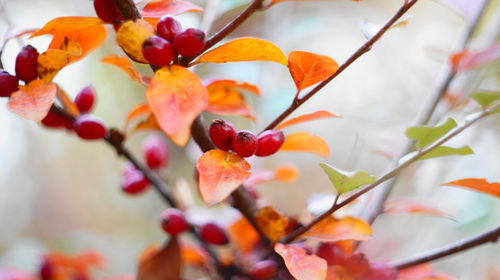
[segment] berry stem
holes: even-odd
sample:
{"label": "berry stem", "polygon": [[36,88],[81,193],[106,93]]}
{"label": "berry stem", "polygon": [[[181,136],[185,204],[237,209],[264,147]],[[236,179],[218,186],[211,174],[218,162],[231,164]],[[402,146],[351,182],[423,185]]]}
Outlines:
{"label": "berry stem", "polygon": [[478,121],[492,114],[496,110],[500,109],[500,103],[497,104],[483,111],[471,119],[460,126],[455,128],[453,131],[433,144],[421,150],[410,158],[393,169],[381,177],[375,182],[371,184],[344,200],[316,218],[309,223],[299,228],[282,238],[281,243],[287,243],[292,242],[310,229],[315,225],[341,208],[349,204],[364,194],[399,174],[403,170],[407,167],[432,151],[438,147],[439,147],[471,126]]}
{"label": "berry stem", "polygon": [[320,83],[301,98],[297,98],[291,103],[289,107],[282,112],[279,116],[266,127],[263,131],[273,129],[298,108],[312,97],[350,66],[353,63],[364,54],[371,50],[373,46],[391,27],[395,23],[419,0],[412,0],[404,4],[400,8],[384,25],[374,36],[367,41],[344,62],[335,73]]}
{"label": "berry stem", "polygon": [[497,242],[500,237],[500,225],[498,227],[467,239],[464,239],[454,243],[445,246],[441,248],[434,249],[417,256],[404,260],[392,262],[391,265],[395,268],[400,270],[435,260],[452,255],[453,254],[461,252],[477,246],[485,244],[490,242],[494,243]]}

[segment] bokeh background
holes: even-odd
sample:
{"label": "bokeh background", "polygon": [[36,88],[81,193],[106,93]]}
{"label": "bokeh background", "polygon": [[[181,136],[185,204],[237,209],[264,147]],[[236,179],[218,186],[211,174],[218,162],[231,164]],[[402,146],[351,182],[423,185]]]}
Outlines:
{"label": "bokeh background", "polygon": [[[109,260],[105,269],[95,274],[100,276],[134,274],[137,257],[144,248],[165,238],[158,225],[158,215],[165,207],[153,191],[132,198],[120,191],[121,172],[124,162],[103,142],[84,142],[65,132],[49,130],[18,117],[7,110],[5,100],[0,100],[0,266],[35,271],[42,254],[49,251],[74,253],[91,248],[100,252]],[[332,153],[325,159],[314,155],[284,152],[265,159],[251,159],[254,168],[271,169],[283,164],[294,164],[300,171],[299,179],[291,183],[266,183],[258,186],[262,205],[272,205],[285,215],[304,215],[311,197],[329,198],[334,192],[318,164],[323,161],[345,170],[364,170],[380,176],[391,163],[390,155],[396,155],[405,143],[404,130],[414,122],[426,99],[434,93],[447,68],[448,56],[457,51],[478,0],[463,1],[463,10],[451,9],[439,1],[421,0],[410,12],[407,26],[393,29],[368,53],[294,114],[326,109],[344,118],[318,121],[285,129],[287,133],[303,130],[319,135],[328,141]],[[454,216],[455,220],[417,215],[381,216],[374,225],[374,238],[362,247],[372,259],[396,260],[478,233],[498,225],[500,218],[500,204],[497,198],[457,188],[439,187],[440,183],[468,177],[479,177],[498,182],[500,178],[500,120],[497,116],[482,121],[452,141],[453,146],[469,144],[475,151],[474,155],[431,160],[415,165],[402,176],[392,197],[410,197],[429,202]],[[402,0],[368,0],[357,2],[345,0],[285,2],[255,15],[231,36],[259,36],[274,42],[287,53],[293,50],[304,50],[327,55],[341,63],[366,40],[360,28],[362,21],[381,24],[398,8]],[[115,68],[98,61],[107,54],[122,52],[113,44],[114,36],[110,28],[108,42],[83,60],[67,67],[55,79],[72,97],[84,86],[92,84],[98,91],[98,102],[95,114],[111,126],[122,127],[128,111],[144,99],[144,89]],[[240,117],[228,117],[237,127],[259,131],[291,102],[295,87],[286,68],[274,63],[247,62],[222,65],[202,65],[196,70],[203,78],[220,77],[252,82],[261,88],[262,97],[247,96],[254,108],[258,120],[254,123]],[[20,30],[38,27],[56,17],[73,15],[94,16],[91,0],[0,0],[0,36],[9,29]],[[499,246],[487,245],[435,262],[437,270],[450,273],[461,279],[498,279],[492,271],[500,267]],[[166,173],[183,194],[196,193],[192,177],[194,163],[200,152],[192,142],[183,151],[170,143],[171,161]],[[203,19],[199,13],[178,16],[185,27],[207,27],[213,17],[212,30],[216,30],[239,12],[247,0],[193,1],[201,6],[212,5],[210,16]],[[453,92],[466,95],[479,89],[499,90],[500,67],[498,62],[458,77],[451,86]],[[500,23],[499,1],[492,1],[470,47],[479,50],[497,40]],[[186,199],[188,205],[197,205],[192,215],[195,220],[225,216],[229,224],[234,213],[221,206],[207,210],[195,196]],[[25,40],[12,41],[7,45],[2,57],[6,69],[12,72],[16,55]],[[461,120],[478,108],[475,104],[468,104],[460,112],[449,112],[449,104],[438,106],[436,121],[448,115]],[[149,132],[139,132],[127,138],[127,147],[140,156],[140,142]],[[37,38],[27,41],[41,50],[47,47],[50,38]],[[364,200],[348,211],[355,213]],[[320,200],[316,200],[315,208],[325,206]],[[150,69],[139,67],[147,75]],[[216,116],[206,115],[208,121]]]}

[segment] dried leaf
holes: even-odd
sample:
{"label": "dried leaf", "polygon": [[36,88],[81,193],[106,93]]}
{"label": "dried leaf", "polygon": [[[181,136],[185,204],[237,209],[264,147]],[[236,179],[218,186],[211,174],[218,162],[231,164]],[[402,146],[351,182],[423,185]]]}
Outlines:
{"label": "dried leaf", "polygon": [[410,213],[423,214],[435,216],[448,218],[454,220],[452,216],[432,206],[425,203],[406,199],[394,199],[386,202],[384,209],[384,214],[393,214]]}
{"label": "dried leaf", "polygon": [[288,63],[289,70],[292,77],[298,90],[301,90],[324,80],[334,74],[338,68],[337,62],[327,56],[301,51],[294,51],[289,54]]}
{"label": "dried leaf", "polygon": [[287,58],[279,48],[271,42],[261,39],[246,37],[248,38],[239,38],[228,42],[203,54],[197,61],[193,62],[193,64],[202,63],[225,63],[230,62],[253,61],[268,61],[280,63],[287,66]]}
{"label": "dried leaf", "polygon": [[318,136],[312,135],[306,132],[298,132],[296,133],[290,134],[285,137],[285,140],[281,148],[281,151],[285,151],[306,152],[315,153],[324,157],[328,157],[329,151],[328,145],[322,138]]}
{"label": "dried leaf", "polygon": [[139,261],[137,280],[178,280],[181,272],[181,250],[178,242],[176,238],[171,238],[170,241],[159,248],[156,247],[147,249],[142,254]]}
{"label": "dried leaf", "polygon": [[19,90],[13,93],[8,102],[8,108],[18,115],[29,120],[40,121],[46,116],[52,105],[57,93],[57,88],[55,84],[45,82],[41,80],[35,80],[24,86],[19,86]]}
{"label": "dried leaf", "polygon": [[279,243],[274,246],[275,251],[285,260],[285,264],[292,276],[299,280],[322,280],[326,279],[327,273],[327,262],[323,259],[315,255],[309,255],[304,249],[291,245],[286,245]]}
{"label": "dried leaf", "polygon": [[241,217],[241,218],[234,222],[227,230],[231,240],[231,244],[233,244],[237,250],[244,254],[251,253],[256,245],[260,240],[260,238],[257,232],[254,228],[248,221],[245,217]]}
{"label": "dried leaf", "polygon": [[176,0],[153,0],[148,3],[143,9],[141,13],[143,17],[158,17],[156,18],[162,17],[166,15],[178,15],[187,12],[203,12],[203,9],[198,6],[186,1]]}
{"label": "dried leaf", "polygon": [[202,155],[199,159],[196,165],[196,168],[199,173],[199,190],[203,199],[208,205],[212,205],[221,202],[231,194],[235,190],[239,187],[250,174],[248,171],[251,167],[245,159],[235,154],[220,150],[210,150]]}
{"label": "dried leaf", "polygon": [[302,236],[309,238],[326,242],[333,242],[345,240],[367,241],[370,237],[372,233],[370,225],[364,221],[360,219],[352,217],[346,217],[338,220],[331,216],[329,216],[314,226]]}
{"label": "dried leaf", "polygon": [[411,127],[406,130],[406,134],[408,138],[416,141],[417,147],[422,148],[427,146],[433,143],[448,133],[452,129],[456,127],[457,125],[456,121],[449,117],[446,122],[440,125],[434,126],[421,126]]}
{"label": "dried leaf", "polygon": [[208,96],[207,91],[198,76],[186,69],[176,65],[162,67],[155,74],[146,92],[148,103],[160,126],[165,133],[179,146],[184,146],[187,142],[189,138],[191,125],[195,118],[206,108],[208,101]]}
{"label": "dried leaf", "polygon": [[131,59],[137,62],[148,63],[148,62],[144,57],[142,53],[142,45],[145,40],[154,35],[154,30],[152,26],[146,21],[141,19],[136,21],[127,21],[121,25],[117,32],[116,36],[116,40],[118,44]]}
{"label": "dried leaf", "polygon": [[500,198],[500,183],[496,182],[497,183],[489,183],[486,179],[482,178],[465,178],[467,179],[462,179],[442,184],[440,185],[447,186],[458,186],[463,187],[477,191],[492,195],[497,197]]}
{"label": "dried leaf", "polygon": [[338,115],[336,115],[327,111],[321,110],[312,113],[306,114],[296,117],[284,122],[276,127],[276,129],[282,129],[289,126],[298,124],[309,121],[323,119],[327,118],[331,118],[342,117]]}
{"label": "dried leaf", "polygon": [[121,69],[126,72],[129,76],[131,78],[135,81],[145,86],[148,86],[152,78],[144,76],[137,71],[133,66],[130,60],[125,57],[121,56],[113,55],[114,54],[106,56],[106,57],[101,59],[101,63],[102,62],[113,65]]}
{"label": "dried leaf", "polygon": [[272,242],[276,242],[282,237],[287,234],[287,229],[289,224],[289,220],[285,217],[282,216],[277,212],[270,206],[266,206],[258,210],[255,216],[256,221],[258,226],[262,231],[269,239]]}
{"label": "dried leaf", "polygon": [[321,163],[320,165],[324,171],[328,176],[331,182],[339,194],[345,193],[355,189],[361,186],[374,183],[376,180],[376,178],[364,171],[353,172],[349,172],[338,169],[325,163]]}

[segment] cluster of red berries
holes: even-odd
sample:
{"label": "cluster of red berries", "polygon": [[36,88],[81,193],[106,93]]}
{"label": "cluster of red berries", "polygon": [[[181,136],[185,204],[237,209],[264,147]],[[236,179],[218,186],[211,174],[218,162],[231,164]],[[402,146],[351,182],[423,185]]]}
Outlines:
{"label": "cluster of red berries", "polygon": [[[169,151],[166,143],[163,138],[157,135],[150,135],[142,142],[142,148],[145,161],[149,168],[157,170],[158,169],[164,167],[168,164],[169,156]],[[149,182],[148,180],[141,171],[131,164],[127,164],[123,173],[123,178],[121,187],[124,192],[130,194],[136,194],[140,193],[149,187]]]}
{"label": "cluster of red berries", "polygon": [[271,155],[277,152],[281,147],[284,141],[284,135],[282,131],[276,130],[266,130],[257,137],[251,132],[246,130],[236,131],[235,130],[231,123],[228,122],[221,119],[217,119],[210,125],[209,132],[210,137],[214,145],[218,148],[222,150],[228,151],[232,150],[240,156],[243,157],[249,157],[253,155],[262,157]]}
{"label": "cluster of red berries", "polygon": [[16,57],[15,68],[16,76],[10,74],[4,70],[0,70],[0,97],[10,97],[13,93],[19,89],[19,81],[21,80],[27,83],[38,78],[37,64],[37,60],[39,55],[38,51],[32,45],[28,45],[23,47]]}
{"label": "cluster of red berries", "polygon": [[329,266],[336,265],[342,266],[354,279],[373,280],[397,280],[397,271],[393,268],[385,263],[369,262],[365,255],[361,253],[346,254],[343,248],[336,243],[321,243],[317,249],[316,255],[326,260]]}
{"label": "cluster of red berries", "polygon": [[199,54],[203,51],[205,44],[205,32],[195,28],[189,28],[183,31],[181,24],[174,18],[170,16],[165,16],[158,21],[156,31],[157,35],[150,37],[143,42],[142,49],[142,53],[149,63],[159,66],[163,66],[168,65],[174,61],[178,54],[187,57],[195,56]]}
{"label": "cluster of red berries", "polygon": [[[160,222],[161,226],[164,231],[172,236],[175,236],[188,230],[190,227],[183,213],[179,209],[171,208],[166,210],[161,214],[160,218]],[[210,222],[201,226],[197,229],[200,236],[204,241],[210,244],[219,245],[225,245],[229,243],[228,237],[225,231],[218,225],[214,223]]]}

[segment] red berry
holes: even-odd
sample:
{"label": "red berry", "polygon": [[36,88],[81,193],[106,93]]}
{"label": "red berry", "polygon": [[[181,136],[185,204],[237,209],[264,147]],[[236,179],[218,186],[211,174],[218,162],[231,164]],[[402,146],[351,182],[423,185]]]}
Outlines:
{"label": "red berry", "polygon": [[168,41],[160,37],[156,36],[152,36],[144,41],[142,48],[142,52],[147,61],[155,65],[160,66],[164,66],[170,64],[173,60],[175,56],[175,52],[172,44]]}
{"label": "red berry", "polygon": [[257,150],[255,154],[258,156],[268,156],[273,154],[277,152],[281,147],[283,143],[285,138],[283,132],[278,130],[268,130],[261,133],[258,137],[258,146]]}
{"label": "red berry", "polygon": [[0,75],[0,97],[10,97],[12,93],[18,90],[18,87],[19,81],[17,77],[9,74],[8,72],[1,70]]}
{"label": "red berry", "polygon": [[98,17],[103,21],[109,23],[114,23],[123,20],[123,18],[120,12],[113,1],[114,0],[94,0],[94,8]]}
{"label": "red berry", "polygon": [[140,170],[136,169],[132,164],[128,164],[125,169],[123,173],[123,178],[121,187],[123,191],[129,194],[136,194],[141,192],[146,189],[149,185],[149,181],[147,179]]}
{"label": "red berry", "polygon": [[39,272],[40,280],[50,280],[54,278],[54,266],[52,262],[46,257],[44,257],[39,269]]}
{"label": "red berry", "polygon": [[384,263],[371,263],[370,268],[370,272],[365,276],[366,280],[396,280],[398,275],[398,271],[389,265]]}
{"label": "red berry", "polygon": [[170,208],[162,212],[160,221],[163,230],[173,236],[174,236],[187,230],[189,226],[183,214],[180,210],[174,208]]}
{"label": "red berry", "polygon": [[148,137],[143,141],[143,151],[146,162],[149,167],[154,169],[162,167],[166,165],[168,160],[168,148],[165,142],[162,137],[156,135],[152,135]]}
{"label": "red berry", "polygon": [[363,253],[356,253],[354,254],[353,254],[347,258],[344,265],[345,269],[349,272],[349,274],[357,278],[365,279],[367,277],[365,277],[370,271],[370,265],[366,257]]}
{"label": "red berry", "polygon": [[229,241],[227,236],[225,232],[222,228],[217,225],[213,223],[208,223],[204,225],[200,229],[199,233],[202,239],[209,243],[217,245],[223,245],[228,244]]}
{"label": "red berry", "polygon": [[340,246],[335,243],[321,243],[317,249],[316,254],[318,256],[326,260],[329,266],[330,265],[342,265],[344,264],[347,257],[346,256],[344,251]]}
{"label": "red berry", "polygon": [[48,113],[41,122],[44,126],[52,128],[59,128],[63,127],[69,130],[73,130],[73,123],[69,120],[61,116],[50,111]]}
{"label": "red berry", "polygon": [[174,40],[174,45],[178,53],[184,56],[195,56],[199,54],[203,51],[205,44],[205,33],[199,29],[193,28],[189,28],[175,35]]}
{"label": "red berry", "polygon": [[38,77],[37,66],[37,61],[39,54],[37,50],[30,45],[26,45],[28,46],[23,47],[21,51],[18,54],[16,58],[16,62],[15,66],[16,76],[20,79],[26,82],[30,82]]}
{"label": "red berry", "polygon": [[254,134],[249,131],[243,130],[236,132],[233,136],[232,141],[233,149],[239,156],[244,157],[248,157],[254,155],[257,149],[258,143],[257,138]]}
{"label": "red berry", "polygon": [[182,31],[182,27],[180,23],[174,18],[170,16],[164,16],[158,21],[157,26],[157,32],[158,36],[159,36],[171,42],[172,42],[176,34],[181,32]]}
{"label": "red berry", "polygon": [[275,261],[269,260],[264,260],[259,262],[258,262],[252,266],[251,271],[250,273],[253,278],[261,280],[272,279],[274,279],[277,273],[277,265]]}
{"label": "red berry", "polygon": [[87,86],[80,91],[75,98],[75,103],[81,113],[86,113],[90,112],[95,102],[96,98],[96,94],[95,89],[91,86]]}
{"label": "red berry", "polygon": [[210,137],[213,143],[217,148],[228,151],[232,149],[232,139],[235,131],[231,123],[228,122],[221,119],[217,119],[210,125],[209,132]]}
{"label": "red berry", "polygon": [[74,130],[80,138],[88,140],[94,140],[104,138],[107,130],[104,124],[98,119],[92,116],[88,115],[79,115],[73,125]]}

